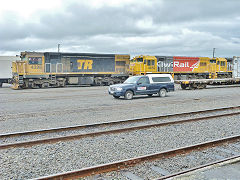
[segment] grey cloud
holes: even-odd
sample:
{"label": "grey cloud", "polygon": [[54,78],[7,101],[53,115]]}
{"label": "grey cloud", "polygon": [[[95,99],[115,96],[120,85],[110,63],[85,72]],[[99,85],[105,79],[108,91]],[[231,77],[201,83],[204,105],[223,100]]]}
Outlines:
{"label": "grey cloud", "polygon": [[[0,51],[12,51],[39,50],[54,49],[58,43],[62,43],[62,49],[67,51],[78,52],[82,51],[106,53],[126,53],[137,54],[141,53],[156,54],[181,55],[208,55],[212,47],[216,47],[222,49],[222,55],[236,55],[239,43],[239,34],[240,22],[236,20],[240,15],[238,8],[240,4],[240,1],[230,0],[227,1],[223,0],[180,0],[166,0],[162,1],[154,0],[149,5],[137,4],[131,4],[117,7],[105,6],[98,8],[92,8],[86,5],[76,3],[67,5],[63,11],[59,12],[49,12],[45,11],[35,14],[40,20],[36,22],[22,22],[20,17],[13,14],[6,14],[7,19],[0,21]],[[138,21],[146,21],[146,19],[153,20],[149,28],[145,25],[139,26]],[[168,40],[165,40],[167,36],[172,37]],[[223,43],[228,44],[227,48]]]}

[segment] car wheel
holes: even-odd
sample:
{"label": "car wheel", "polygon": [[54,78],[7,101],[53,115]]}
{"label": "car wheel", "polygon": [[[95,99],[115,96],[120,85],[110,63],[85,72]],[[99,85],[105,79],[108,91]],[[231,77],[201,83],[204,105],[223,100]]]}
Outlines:
{"label": "car wheel", "polygon": [[133,92],[129,90],[127,91],[126,92],[124,96],[125,99],[128,100],[132,99],[133,97]]}
{"label": "car wheel", "polygon": [[152,97],[154,95],[152,94],[148,94],[149,97]]}
{"label": "car wheel", "polygon": [[166,89],[163,88],[159,90],[159,96],[161,97],[165,97],[167,93]]}
{"label": "car wheel", "polygon": [[121,96],[117,96],[113,95],[114,98],[119,99],[120,97]]}

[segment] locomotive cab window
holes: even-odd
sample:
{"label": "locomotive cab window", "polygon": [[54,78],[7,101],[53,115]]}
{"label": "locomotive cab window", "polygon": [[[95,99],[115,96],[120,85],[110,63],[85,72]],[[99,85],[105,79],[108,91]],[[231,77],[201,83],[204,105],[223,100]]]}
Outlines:
{"label": "locomotive cab window", "polygon": [[222,60],[220,65],[222,66],[225,66],[225,62],[223,61]]}
{"label": "locomotive cab window", "polygon": [[30,57],[28,58],[29,64],[34,64],[38,65],[42,64],[42,58],[40,57]]}
{"label": "locomotive cab window", "polygon": [[147,65],[150,66],[152,65],[153,67],[155,65],[155,61],[153,60],[147,60]]}
{"label": "locomotive cab window", "polygon": [[155,65],[155,61],[153,59],[152,61],[152,65],[154,66]]}
{"label": "locomotive cab window", "polygon": [[143,62],[143,58],[137,58],[137,62]]}

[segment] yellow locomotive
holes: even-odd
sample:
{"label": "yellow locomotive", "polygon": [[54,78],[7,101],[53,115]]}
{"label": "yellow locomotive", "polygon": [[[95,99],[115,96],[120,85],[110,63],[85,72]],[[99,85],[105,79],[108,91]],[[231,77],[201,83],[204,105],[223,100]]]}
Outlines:
{"label": "yellow locomotive", "polygon": [[21,52],[21,60],[13,62],[12,66],[13,80],[13,89],[26,88],[32,88],[55,87],[63,87],[68,84],[69,85],[109,85],[122,82],[128,77],[129,61],[130,57],[129,55],[107,54],[79,53],[67,53],[45,52]]}
{"label": "yellow locomotive", "polygon": [[173,75],[176,80],[189,79],[206,79],[213,78],[211,79],[220,78],[227,78],[232,76],[232,72],[225,58],[220,58],[198,57],[193,57],[171,56],[150,56],[140,55],[142,56],[137,56],[132,59],[130,63],[130,74],[134,75],[138,75],[150,73],[169,73]]}

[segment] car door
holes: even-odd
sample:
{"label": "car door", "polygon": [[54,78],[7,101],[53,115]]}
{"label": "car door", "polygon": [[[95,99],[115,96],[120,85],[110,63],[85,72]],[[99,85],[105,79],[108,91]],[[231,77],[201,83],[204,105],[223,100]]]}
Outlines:
{"label": "car door", "polygon": [[150,92],[150,82],[148,77],[141,77],[138,81],[136,87],[136,94],[149,94]]}

